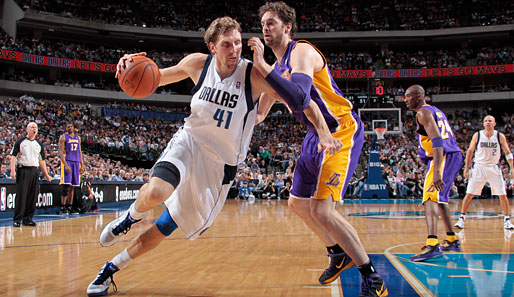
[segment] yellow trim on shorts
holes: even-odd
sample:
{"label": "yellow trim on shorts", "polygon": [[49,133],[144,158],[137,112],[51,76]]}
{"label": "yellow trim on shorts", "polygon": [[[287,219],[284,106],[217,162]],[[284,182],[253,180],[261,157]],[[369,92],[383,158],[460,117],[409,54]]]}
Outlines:
{"label": "yellow trim on shorts", "polygon": [[60,180],[60,185],[64,184],[64,173],[65,173],[64,169],[64,165],[62,161],[60,163],[60,175],[61,173]]}
{"label": "yellow trim on shorts", "polygon": [[332,134],[333,137],[340,139],[343,145],[341,149],[336,154],[330,155],[324,152],[324,156],[318,177],[317,188],[313,195],[315,199],[326,199],[331,196],[334,201],[341,201],[344,195],[342,191],[348,174],[349,166],[351,162],[351,155],[353,150],[354,142],[353,138],[358,129],[358,125],[353,116],[349,120],[340,123],[340,129]]}
{"label": "yellow trim on shorts", "polygon": [[[433,170],[434,164],[433,159],[431,163],[430,161],[430,167],[425,177],[424,187],[423,194],[423,202],[421,203],[424,203],[429,200],[431,200],[437,203],[439,203],[439,192],[433,185]],[[442,179],[444,176],[444,171],[446,160],[446,154],[443,154],[443,158],[442,158],[440,170]]]}

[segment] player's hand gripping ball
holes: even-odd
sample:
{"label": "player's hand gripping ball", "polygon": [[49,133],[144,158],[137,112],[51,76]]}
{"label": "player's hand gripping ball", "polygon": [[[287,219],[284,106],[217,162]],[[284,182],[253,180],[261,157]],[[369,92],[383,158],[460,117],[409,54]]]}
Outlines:
{"label": "player's hand gripping ball", "polygon": [[144,98],[154,93],[158,86],[160,81],[160,73],[157,65],[150,59],[144,56],[133,56],[131,62],[127,60],[126,63],[126,68],[122,70],[118,78],[121,89],[128,95],[135,98]]}

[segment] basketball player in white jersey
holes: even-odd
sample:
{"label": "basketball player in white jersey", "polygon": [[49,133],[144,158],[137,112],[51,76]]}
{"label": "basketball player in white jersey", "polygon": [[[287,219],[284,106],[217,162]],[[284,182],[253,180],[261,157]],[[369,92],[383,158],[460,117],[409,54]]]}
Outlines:
{"label": "basketball player in white jersey", "polygon": [[[100,296],[107,295],[113,274],[121,268],[125,268],[130,261],[153,249],[179,227],[189,239],[195,239],[209,227],[221,211],[233,180],[239,163],[245,160],[258,111],[257,103],[262,93],[267,93],[275,100],[278,96],[257,71],[252,71],[252,63],[241,57],[242,43],[240,25],[228,16],[214,20],[206,31],[204,39],[212,55],[196,53],[187,56],[175,66],[160,70],[161,77],[160,86],[191,78],[195,84],[191,106],[191,115],[185,119],[185,124],[173,137],[153,168],[149,183],[142,187],[135,202],[131,205],[128,211],[105,226],[100,235],[100,245],[111,246],[130,230],[131,225],[141,220],[148,211],[162,203],[166,204],[166,209],[153,225],[130,242],[128,247],[103,266],[94,281],[89,286],[86,293],[90,296]],[[341,148],[341,142],[332,137],[330,131],[324,122],[317,120],[322,117],[321,112],[314,103],[309,104],[304,113],[313,122],[322,138],[319,150],[326,148],[331,155]],[[117,77],[133,54],[125,55],[118,64]]]}
{"label": "basketball player in white jersey", "polygon": [[[504,134],[495,130],[496,122],[493,116],[488,115],[483,120],[484,129],[474,134],[466,154],[464,173],[464,177],[468,179],[468,184],[465,197],[462,206],[461,214],[455,226],[463,230],[467,211],[474,196],[480,194],[486,182],[490,184],[492,195],[498,195],[500,199],[500,203],[504,214],[504,229],[514,229],[514,225],[511,222],[509,204],[506,194],[506,186],[499,165],[501,154],[500,146],[504,152],[508,163],[510,167],[510,177],[514,178],[513,156],[510,150],[508,142]],[[475,164],[470,172],[469,170],[473,160]]]}

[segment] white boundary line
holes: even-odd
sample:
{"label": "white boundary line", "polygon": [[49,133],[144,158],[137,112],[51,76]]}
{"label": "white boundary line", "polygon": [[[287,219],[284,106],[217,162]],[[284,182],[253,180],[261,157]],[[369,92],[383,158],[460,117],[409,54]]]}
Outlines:
{"label": "white boundary line", "polygon": [[427,297],[435,297],[435,295],[424,286],[400,261],[399,262],[396,258],[390,251],[395,248],[403,246],[413,244],[411,243],[409,244],[402,244],[390,247],[385,250],[384,254],[406,280],[410,283],[420,296]]}
{"label": "white boundary line", "polygon": [[340,297],[340,288],[342,288],[340,282],[340,277],[337,277],[337,280],[331,283],[330,284],[331,292],[331,296],[334,297]]}
{"label": "white boundary line", "polygon": [[[340,279],[341,278],[337,277],[336,281],[331,282],[329,286],[317,285],[319,286],[303,286],[303,288],[318,289],[330,289],[331,291],[331,296],[334,297],[342,297],[341,292],[342,294],[342,288],[340,283]],[[324,269],[306,269],[306,271],[313,271],[315,272],[324,271]]]}

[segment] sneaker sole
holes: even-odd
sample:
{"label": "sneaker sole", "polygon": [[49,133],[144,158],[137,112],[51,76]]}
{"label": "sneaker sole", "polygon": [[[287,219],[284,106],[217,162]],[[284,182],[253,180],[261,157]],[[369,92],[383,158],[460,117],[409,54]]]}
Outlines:
{"label": "sneaker sole", "polygon": [[324,281],[319,281],[319,283],[323,285],[328,284],[332,282],[337,279],[342,272],[351,267],[355,265],[354,261],[353,260],[341,270],[335,275],[332,277]]}
{"label": "sneaker sole", "polygon": [[91,293],[87,293],[87,295],[91,297],[96,296],[104,296],[108,295],[108,289],[106,290],[101,292]]}

